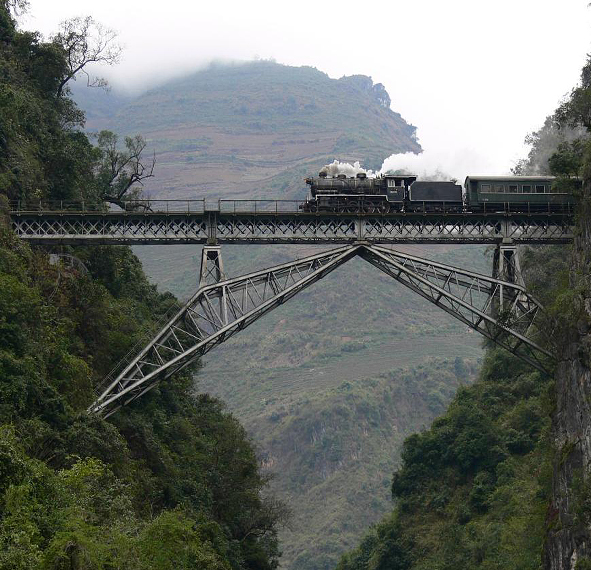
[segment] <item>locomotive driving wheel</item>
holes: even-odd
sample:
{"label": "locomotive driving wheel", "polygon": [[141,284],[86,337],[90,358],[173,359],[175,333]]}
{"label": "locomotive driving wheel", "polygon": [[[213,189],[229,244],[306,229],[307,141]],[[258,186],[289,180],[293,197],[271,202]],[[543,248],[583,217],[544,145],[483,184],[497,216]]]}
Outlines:
{"label": "locomotive driving wheel", "polygon": [[343,211],[347,213],[357,213],[361,211],[360,204],[356,201],[352,200],[347,202],[346,201],[345,206]]}

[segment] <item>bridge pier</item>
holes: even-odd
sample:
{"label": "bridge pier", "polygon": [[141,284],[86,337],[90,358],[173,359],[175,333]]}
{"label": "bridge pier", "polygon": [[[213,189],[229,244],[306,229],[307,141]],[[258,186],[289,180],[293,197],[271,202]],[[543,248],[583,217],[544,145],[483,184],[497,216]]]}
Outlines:
{"label": "bridge pier", "polygon": [[220,246],[204,246],[202,252],[200,271],[198,286],[200,288],[204,287],[208,285],[212,285],[224,280],[225,276],[224,272]]}
{"label": "bridge pier", "polygon": [[[521,270],[517,248],[517,245],[510,239],[504,238],[502,242],[496,246],[493,258],[493,278],[525,288],[525,285]],[[506,287],[501,285],[499,289],[499,295],[496,303],[492,308],[494,314],[498,314],[507,310],[516,301],[524,302],[519,293],[516,300],[514,291],[508,291]]]}
{"label": "bridge pier", "polygon": [[511,240],[505,240],[496,246],[493,259],[493,277],[499,279],[522,286],[524,285],[517,249],[517,245]]}

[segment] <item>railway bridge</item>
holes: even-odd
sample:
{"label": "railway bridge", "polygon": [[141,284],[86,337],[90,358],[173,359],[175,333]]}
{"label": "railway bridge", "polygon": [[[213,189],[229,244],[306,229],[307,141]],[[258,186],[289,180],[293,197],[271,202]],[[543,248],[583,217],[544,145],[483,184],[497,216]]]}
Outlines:
{"label": "railway bridge", "polygon": [[[539,302],[527,291],[520,274],[517,246],[524,244],[569,244],[573,239],[573,212],[516,212],[507,204],[504,211],[478,213],[445,211],[383,214],[356,212],[303,213],[302,202],[259,200],[186,200],[162,201],[146,200],[126,203],[126,209],[113,209],[81,203],[11,204],[10,219],[16,235],[31,243],[45,245],[134,244],[204,244],[198,289],[180,310],[163,322],[160,329],[113,369],[97,391],[97,397],[88,412],[109,416],[162,381],[354,257],[359,257],[539,370],[547,372],[553,367],[552,327]],[[225,277],[219,244],[229,243],[254,244],[320,244],[336,246],[314,255],[230,279]],[[492,277],[395,251],[391,246],[404,243],[427,244],[491,244],[495,246]]]}

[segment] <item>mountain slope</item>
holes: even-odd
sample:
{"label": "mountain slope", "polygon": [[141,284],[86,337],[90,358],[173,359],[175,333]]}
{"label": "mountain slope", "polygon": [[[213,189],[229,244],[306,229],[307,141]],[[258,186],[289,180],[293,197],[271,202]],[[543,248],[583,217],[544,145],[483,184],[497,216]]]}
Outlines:
{"label": "mountain slope", "polygon": [[123,134],[141,133],[156,152],[157,164],[156,177],[147,184],[146,191],[155,196],[171,198],[214,197],[248,197],[285,198],[304,195],[303,177],[336,157],[349,161],[360,160],[366,167],[379,168],[384,158],[395,152],[421,152],[415,138],[415,129],[387,107],[388,95],[367,77],[355,76],[335,80],[313,68],[284,66],[270,62],[252,62],[233,65],[215,65],[189,76],[155,88],[123,104],[115,98],[112,110],[106,103],[111,95],[101,97],[83,90],[76,90],[77,101],[89,114],[88,128],[94,129],[106,127]]}

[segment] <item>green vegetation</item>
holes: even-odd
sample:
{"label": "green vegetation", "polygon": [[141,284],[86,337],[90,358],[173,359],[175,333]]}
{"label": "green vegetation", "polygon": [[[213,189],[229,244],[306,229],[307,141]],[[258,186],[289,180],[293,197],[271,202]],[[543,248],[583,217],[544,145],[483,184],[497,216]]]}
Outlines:
{"label": "green vegetation", "polygon": [[[270,570],[278,565],[277,524],[287,516],[284,506],[265,494],[267,479],[259,471],[257,459],[243,428],[214,397],[191,395],[191,370],[154,389],[132,408],[121,410],[111,422],[85,413],[107,371],[177,302],[171,294],[160,294],[145,278],[138,260],[128,248],[104,247],[70,249],[79,262],[72,266],[50,258],[42,248],[31,248],[15,238],[7,226],[6,199],[98,199],[109,184],[127,183],[116,177],[103,184],[104,149],[94,147],[79,129],[84,119],[61,85],[68,72],[60,42],[43,43],[37,34],[17,32],[6,2],[0,4],[0,64],[3,76],[0,92],[0,474],[0,568],[9,570],[152,569]],[[110,145],[120,159],[126,154]]]}
{"label": "green vegetation", "polygon": [[472,381],[475,368],[472,362],[432,359],[409,370],[397,369],[371,377],[346,381],[331,387],[320,389],[321,381],[316,381],[317,391],[311,390],[279,400],[267,399],[264,408],[248,424],[265,451],[262,461],[272,470],[286,475],[273,481],[273,487],[281,497],[298,497],[299,508],[295,508],[290,530],[283,533],[284,558],[292,569],[305,570],[334,568],[340,554],[357,542],[360,530],[375,522],[378,517],[387,510],[389,501],[389,472],[398,465],[398,454],[404,437],[427,425],[444,410],[458,387]]}

